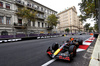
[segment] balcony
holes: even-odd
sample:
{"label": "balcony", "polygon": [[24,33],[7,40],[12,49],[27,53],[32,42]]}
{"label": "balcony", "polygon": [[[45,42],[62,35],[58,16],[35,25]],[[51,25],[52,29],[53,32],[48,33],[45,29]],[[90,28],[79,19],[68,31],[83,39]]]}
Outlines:
{"label": "balcony", "polygon": [[12,25],[10,24],[0,24],[0,27],[12,27]]}
{"label": "balcony", "polygon": [[20,0],[15,0],[16,5],[22,6],[23,7],[24,6],[24,2],[23,2]]}
{"label": "balcony", "polygon": [[40,13],[44,13],[44,11],[39,9],[35,9]]}
{"label": "balcony", "polygon": [[46,27],[47,30],[52,30],[54,28],[52,27]]}
{"label": "balcony", "polygon": [[35,9],[34,6],[33,8],[31,4],[27,4],[27,8],[32,9],[32,10]]}
{"label": "balcony", "polygon": [[39,9],[36,7],[32,6],[29,4],[27,4],[27,7],[30,9],[37,11],[39,13],[45,14],[44,13],[44,11]]}
{"label": "balcony", "polygon": [[14,28],[19,29],[26,29],[27,28],[27,24],[24,24],[14,23]]}
{"label": "balcony", "polygon": [[42,20],[44,20],[44,17],[38,16],[37,15],[37,19]]}

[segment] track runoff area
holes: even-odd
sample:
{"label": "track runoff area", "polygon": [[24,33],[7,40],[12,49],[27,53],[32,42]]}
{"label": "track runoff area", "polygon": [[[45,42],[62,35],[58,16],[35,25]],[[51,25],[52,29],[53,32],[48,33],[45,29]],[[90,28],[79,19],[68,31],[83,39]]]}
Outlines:
{"label": "track runoff area", "polygon": [[[79,49],[78,47],[77,52],[79,52],[87,50],[87,49],[91,44],[94,40],[96,38],[92,36],[93,37],[87,38],[89,39],[84,40],[82,45],[79,45]],[[51,60],[47,62],[40,66],[47,66],[56,60],[57,59],[51,59]]]}

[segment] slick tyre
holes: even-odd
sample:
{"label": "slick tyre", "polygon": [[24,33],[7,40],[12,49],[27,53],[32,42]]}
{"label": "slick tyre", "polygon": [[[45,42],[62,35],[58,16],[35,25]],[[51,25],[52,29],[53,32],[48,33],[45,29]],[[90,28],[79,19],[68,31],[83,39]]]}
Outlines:
{"label": "slick tyre", "polygon": [[52,43],[52,50],[56,51],[59,47],[58,44],[54,43],[53,45]]}
{"label": "slick tyre", "polygon": [[82,45],[83,44],[83,40],[79,39],[78,41],[79,45]]}
{"label": "slick tyre", "polygon": [[76,56],[76,46],[75,45],[71,45],[69,48],[69,52],[70,54],[73,53],[73,57]]}
{"label": "slick tyre", "polygon": [[70,40],[69,39],[65,42],[69,42]]}

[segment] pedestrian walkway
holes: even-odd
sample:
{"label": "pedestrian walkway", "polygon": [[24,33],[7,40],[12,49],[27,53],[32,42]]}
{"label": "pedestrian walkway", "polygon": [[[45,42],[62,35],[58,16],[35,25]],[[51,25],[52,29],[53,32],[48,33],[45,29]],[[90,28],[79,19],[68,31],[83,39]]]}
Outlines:
{"label": "pedestrian walkway", "polygon": [[100,35],[99,35],[95,44],[95,45],[91,58],[89,65],[90,66],[100,66]]}

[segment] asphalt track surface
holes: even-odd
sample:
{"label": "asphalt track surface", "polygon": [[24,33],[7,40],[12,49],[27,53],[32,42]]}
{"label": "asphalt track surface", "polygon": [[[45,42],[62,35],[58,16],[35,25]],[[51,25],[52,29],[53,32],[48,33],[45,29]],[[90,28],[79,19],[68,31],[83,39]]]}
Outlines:
{"label": "asphalt track surface", "polygon": [[[0,66],[40,66],[47,62],[51,60],[46,53],[47,48],[53,44],[55,42],[59,42],[57,43],[62,44],[62,42],[66,40],[71,37],[73,37],[70,35],[69,36],[63,37],[50,38],[46,39],[40,39],[32,40],[22,41],[16,42],[4,43],[0,44]],[[81,51],[83,52],[78,52],[76,56],[72,62],[69,62],[60,60],[56,60],[52,63],[49,65],[47,66],[88,66],[90,59],[85,58],[83,57],[85,53],[86,55],[87,51]],[[90,35],[75,35],[77,36],[73,36],[74,37],[78,37],[84,40],[90,37]],[[92,45],[94,44],[93,42]]]}

